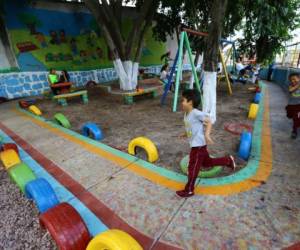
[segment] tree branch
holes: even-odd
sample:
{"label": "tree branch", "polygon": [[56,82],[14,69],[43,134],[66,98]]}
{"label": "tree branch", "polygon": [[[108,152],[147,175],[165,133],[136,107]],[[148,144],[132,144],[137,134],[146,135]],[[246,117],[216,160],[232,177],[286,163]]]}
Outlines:
{"label": "tree branch", "polygon": [[[143,20],[145,20],[146,17],[149,12],[149,11],[152,7],[154,10],[154,6],[152,6],[154,2],[154,0],[145,0],[141,8],[142,10],[142,11],[138,17],[137,20],[134,21],[134,25],[129,34],[126,46],[126,56],[129,57],[130,57],[133,46],[133,44],[137,36],[139,36],[140,31],[141,32]],[[155,10],[156,12],[156,7]]]}

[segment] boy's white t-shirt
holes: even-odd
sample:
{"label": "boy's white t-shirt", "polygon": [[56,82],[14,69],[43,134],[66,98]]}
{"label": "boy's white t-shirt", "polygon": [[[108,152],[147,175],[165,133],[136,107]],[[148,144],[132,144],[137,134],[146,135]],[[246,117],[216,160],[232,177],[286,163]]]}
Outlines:
{"label": "boy's white t-shirt", "polygon": [[206,142],[204,134],[204,128],[203,124],[205,117],[208,117],[208,114],[197,109],[193,109],[189,114],[185,114],[184,117],[184,121],[186,133],[189,140],[190,147],[198,147],[205,146]]}
{"label": "boy's white t-shirt", "polygon": [[236,63],[236,67],[237,71],[240,71],[246,67],[241,63]]}
{"label": "boy's white t-shirt", "polygon": [[160,77],[161,80],[166,80],[167,78],[167,74],[168,76],[167,71],[166,72],[165,70],[161,72]]}

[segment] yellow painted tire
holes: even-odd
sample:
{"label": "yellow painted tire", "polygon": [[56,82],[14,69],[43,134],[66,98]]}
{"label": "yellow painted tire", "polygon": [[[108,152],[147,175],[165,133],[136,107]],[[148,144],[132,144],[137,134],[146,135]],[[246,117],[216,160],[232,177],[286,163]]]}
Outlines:
{"label": "yellow painted tire", "polygon": [[145,137],[138,137],[132,140],[131,140],[128,146],[128,153],[132,155],[135,155],[135,149],[136,147],[140,147],[144,149],[147,153],[149,162],[154,162],[158,160],[158,151],[154,143],[149,139]]}
{"label": "yellow painted tire", "polygon": [[259,105],[254,103],[251,103],[249,110],[248,118],[251,119],[255,119],[258,113],[259,107]]}
{"label": "yellow painted tire", "polygon": [[95,236],[90,242],[87,247],[86,250],[143,250],[143,249],[137,241],[132,237],[128,234],[120,230],[115,229],[111,229]]}
{"label": "yellow painted tire", "polygon": [[34,105],[29,106],[29,111],[38,116],[41,116],[42,114],[41,110],[36,106]]}
{"label": "yellow painted tire", "polygon": [[15,165],[21,163],[21,161],[18,155],[15,150],[11,149],[10,149],[0,152],[0,158],[6,170]]}

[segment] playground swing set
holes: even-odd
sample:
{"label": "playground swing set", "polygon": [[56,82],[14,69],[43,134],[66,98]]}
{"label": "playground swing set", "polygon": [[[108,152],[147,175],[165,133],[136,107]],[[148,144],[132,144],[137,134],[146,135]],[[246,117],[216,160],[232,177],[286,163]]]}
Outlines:
{"label": "playground swing set", "polygon": [[[179,47],[176,54],[173,65],[169,74],[167,83],[165,86],[164,92],[161,99],[161,105],[165,104],[168,93],[172,84],[173,76],[176,70],[175,87],[175,93],[174,95],[172,111],[175,112],[177,111],[178,99],[180,80],[182,76],[183,62],[184,54],[183,49],[185,45],[186,50],[188,53],[188,59],[190,63],[192,70],[192,75],[197,89],[200,93],[201,99],[202,104],[202,92],[201,90],[203,82],[203,77],[200,77],[200,82],[197,73],[196,68],[193,62],[192,53],[187,33],[192,34],[198,36],[208,36],[208,33],[200,32],[185,28],[184,28],[180,36],[180,40]],[[219,51],[224,74],[218,77],[218,82],[223,77],[225,77],[228,88],[228,91],[231,96],[232,92],[231,85],[229,78],[227,70],[226,64],[232,53],[233,69],[234,67],[235,49],[234,42],[223,39],[221,39],[221,43],[229,43],[233,45],[225,59],[221,46],[219,47]],[[193,86],[191,83],[190,88]]]}

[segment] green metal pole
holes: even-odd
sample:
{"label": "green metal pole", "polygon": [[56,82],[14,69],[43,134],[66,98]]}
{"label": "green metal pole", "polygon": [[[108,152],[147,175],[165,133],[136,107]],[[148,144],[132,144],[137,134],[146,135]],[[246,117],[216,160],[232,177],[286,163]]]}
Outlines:
{"label": "green metal pole", "polygon": [[183,48],[184,36],[185,32],[183,32],[181,33],[180,42],[179,51],[178,62],[178,66],[176,74],[175,89],[175,91],[173,103],[173,112],[177,112],[178,96],[180,81],[180,77],[182,69],[182,64],[183,60],[182,56],[183,52]]}
{"label": "green metal pole", "polygon": [[201,101],[201,105],[203,106],[202,99],[202,94],[200,86],[199,81],[196,70],[195,66],[193,61],[191,48],[190,45],[187,34],[185,31],[185,42],[187,49],[190,63],[192,67],[192,73],[193,73],[196,85],[197,88],[200,94]]}

